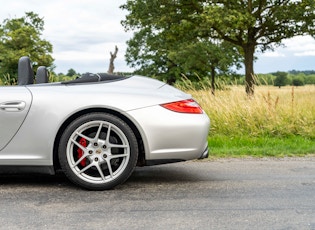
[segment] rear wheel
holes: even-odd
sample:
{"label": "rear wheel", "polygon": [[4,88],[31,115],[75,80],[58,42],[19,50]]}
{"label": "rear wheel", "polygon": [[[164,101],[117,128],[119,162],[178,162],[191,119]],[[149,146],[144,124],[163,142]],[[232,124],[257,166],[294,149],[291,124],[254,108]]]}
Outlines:
{"label": "rear wheel", "polygon": [[59,159],[61,167],[66,175],[73,183],[90,190],[101,190],[110,189],[119,184],[123,183],[130,175],[133,171],[137,162],[138,152],[138,147],[136,138],[130,127],[121,119],[113,115],[105,113],[91,113],[82,116],[73,121],[66,129],[62,135],[59,147]]}

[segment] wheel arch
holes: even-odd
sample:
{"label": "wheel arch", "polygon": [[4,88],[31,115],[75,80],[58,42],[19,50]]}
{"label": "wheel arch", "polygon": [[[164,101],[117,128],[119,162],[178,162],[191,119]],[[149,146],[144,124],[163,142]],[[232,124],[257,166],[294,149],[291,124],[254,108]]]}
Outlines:
{"label": "wheel arch", "polygon": [[138,161],[137,165],[141,165],[140,166],[145,164],[145,151],[143,141],[143,139],[138,129],[134,123],[127,117],[119,112],[111,109],[103,108],[90,108],[88,109],[82,110],[77,112],[66,119],[60,127],[57,133],[54,141],[53,154],[53,163],[55,170],[61,169],[60,168],[60,166],[58,158],[58,148],[61,137],[63,133],[67,127],[72,121],[81,116],[87,114],[95,112],[99,112],[111,114],[116,116],[121,119],[125,122],[127,123],[134,133],[137,139],[138,146],[139,152],[138,157]]}

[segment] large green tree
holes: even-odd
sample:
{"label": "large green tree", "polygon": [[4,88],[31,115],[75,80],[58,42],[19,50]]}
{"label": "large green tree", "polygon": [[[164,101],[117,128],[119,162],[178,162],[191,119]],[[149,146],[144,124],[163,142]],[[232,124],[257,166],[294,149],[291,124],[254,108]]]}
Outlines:
{"label": "large green tree", "polygon": [[0,77],[2,78],[9,73],[11,81],[14,78],[16,82],[17,75],[18,61],[21,56],[29,56],[33,63],[34,71],[39,66],[43,65],[52,68],[54,60],[51,55],[52,51],[52,45],[47,41],[41,38],[42,33],[44,29],[44,23],[43,19],[36,14],[32,12],[26,12],[24,16],[20,18],[6,19],[4,20],[3,24],[0,24]]}
{"label": "large green tree", "polygon": [[[184,74],[191,79],[197,79],[197,76],[203,77],[208,76],[212,78],[212,88],[214,91],[214,77],[217,72],[224,72],[228,71],[230,66],[234,65],[239,62],[239,55],[238,50],[233,49],[232,45],[225,44],[220,40],[204,37],[196,36],[196,25],[199,21],[191,17],[191,12],[203,12],[202,1],[190,1],[180,0],[176,1],[164,0],[137,0],[135,1],[128,1],[122,8],[130,11],[125,20],[121,22],[126,29],[135,31],[134,36],[127,42],[128,46],[126,54],[127,63],[134,68],[138,68],[136,72],[141,74],[161,77],[172,83]],[[228,45],[231,49],[226,49]]]}
{"label": "large green tree", "polygon": [[[191,38],[193,43],[197,41],[192,39],[217,39],[226,41],[237,47],[244,59],[246,82],[246,92],[251,96],[254,92],[254,69],[255,51],[261,51],[272,50],[277,46],[281,45],[283,39],[291,38],[298,35],[314,34],[315,28],[315,0],[237,0],[233,1],[229,0],[129,0],[122,7],[130,12],[123,23],[126,29],[132,29],[138,31],[135,36],[144,31],[146,36],[155,38],[158,33],[160,38],[164,44],[158,44],[160,49],[152,49],[151,41],[145,38],[136,40],[143,42],[140,46],[150,51],[153,56],[164,47],[167,49],[170,45],[185,39]],[[168,55],[164,54],[164,60]],[[140,62],[143,60],[140,54]],[[160,43],[156,39],[155,43]],[[140,49],[142,54],[146,54]]]}

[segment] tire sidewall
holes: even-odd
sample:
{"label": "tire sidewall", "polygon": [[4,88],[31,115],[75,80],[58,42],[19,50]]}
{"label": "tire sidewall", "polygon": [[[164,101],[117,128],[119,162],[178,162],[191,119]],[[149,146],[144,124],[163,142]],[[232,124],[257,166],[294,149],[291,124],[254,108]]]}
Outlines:
{"label": "tire sidewall", "polygon": [[[91,190],[103,190],[110,189],[122,183],[129,178],[135,167],[137,162],[138,154],[138,149],[137,140],[131,128],[121,119],[111,114],[105,113],[90,113],[81,116],[76,119],[68,125],[61,137],[58,151],[58,155],[61,168],[70,181],[84,188]],[[108,122],[114,125],[120,129],[124,134],[127,138],[130,149],[130,153],[129,160],[124,170],[119,176],[112,180],[104,183],[99,184],[95,184],[85,181],[77,176],[72,170],[68,162],[67,155],[67,145],[70,137],[77,128],[88,122],[97,120]]]}

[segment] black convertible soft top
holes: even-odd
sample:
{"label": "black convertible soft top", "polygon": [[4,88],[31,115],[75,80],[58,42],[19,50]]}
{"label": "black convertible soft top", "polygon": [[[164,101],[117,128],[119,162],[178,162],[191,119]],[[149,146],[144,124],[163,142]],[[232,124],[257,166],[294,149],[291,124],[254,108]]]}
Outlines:
{"label": "black convertible soft top", "polygon": [[98,74],[90,73],[86,73],[84,74],[83,74],[79,77],[73,80],[62,82],[60,83],[63,84],[69,84],[84,83],[93,82],[110,81],[116,81],[126,79],[129,77],[114,75],[103,73],[96,73]]}

